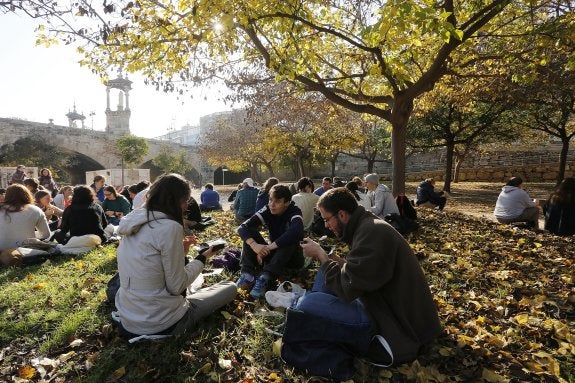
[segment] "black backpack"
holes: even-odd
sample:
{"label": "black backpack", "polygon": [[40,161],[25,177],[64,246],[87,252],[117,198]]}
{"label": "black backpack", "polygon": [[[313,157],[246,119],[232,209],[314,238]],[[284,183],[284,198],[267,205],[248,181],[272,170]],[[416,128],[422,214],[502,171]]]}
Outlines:
{"label": "black backpack", "polygon": [[417,221],[408,218],[400,215],[396,213],[392,213],[385,216],[385,221],[395,228],[398,232],[404,236],[419,229],[419,225]]}

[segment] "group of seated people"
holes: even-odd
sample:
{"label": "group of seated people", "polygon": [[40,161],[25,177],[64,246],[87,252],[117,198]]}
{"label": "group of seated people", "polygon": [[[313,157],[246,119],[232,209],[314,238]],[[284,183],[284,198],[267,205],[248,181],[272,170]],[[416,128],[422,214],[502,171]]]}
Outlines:
{"label": "group of seated people", "polygon": [[[238,289],[243,290],[254,299],[266,298],[268,302],[299,312],[291,321],[304,319],[310,323],[321,323],[323,331],[303,331],[297,335],[297,344],[318,353],[307,352],[308,362],[292,357],[295,345],[286,338],[284,359],[296,366],[313,370],[316,360],[326,350],[340,350],[353,342],[357,354],[387,366],[415,359],[424,345],[438,336],[441,330],[437,309],[424,275],[409,245],[401,235],[382,219],[388,214],[399,213],[399,208],[389,188],[380,183],[377,174],[355,179],[341,187],[332,187],[330,179],[323,178],[321,188],[315,189],[312,180],[304,176],[296,183],[297,193],[292,193],[291,187],[272,179],[259,191],[248,177],[234,199],[234,211],[239,223],[237,231],[243,242],[240,263],[241,268],[238,282],[224,281],[190,294],[186,292],[215,252],[211,247],[188,262],[186,257],[198,238],[185,234],[184,222],[192,196],[189,181],[177,174],[165,174],[145,189],[145,203],[133,210],[124,201],[122,196],[100,179],[94,181],[95,187],[75,186],[70,203],[61,212],[60,230],[55,240],[64,241],[71,236],[95,234],[107,240],[106,223],[117,218],[117,232],[121,239],[117,252],[120,283],[115,299],[121,333],[129,337],[177,335],[193,330],[201,319],[235,299]],[[51,234],[45,210],[54,215],[60,214],[49,205],[49,194],[39,195],[37,207],[29,189],[19,184],[9,186],[0,205],[0,249],[16,246],[24,239],[36,236],[46,240]],[[550,216],[549,226],[574,235],[575,186],[572,177],[564,180],[548,201],[546,209]],[[313,285],[308,292],[270,291],[277,279],[284,279],[289,272],[303,268],[305,256],[316,260],[320,265]],[[347,245],[345,257],[338,257],[305,235],[313,219],[315,209],[324,226]],[[503,188],[501,201],[497,202],[496,212],[513,211],[512,195],[527,206],[516,217],[533,222],[532,207],[525,198],[521,179],[514,178]],[[440,211],[446,204],[433,189],[434,180],[426,180],[420,186],[422,196],[435,200]],[[103,198],[100,204],[97,194],[101,189]],[[501,215],[497,218],[504,222],[511,220]]]}
{"label": "group of seated people", "polygon": [[[18,248],[31,239],[50,240],[65,246],[72,237],[97,236],[100,243],[105,243],[113,236],[121,218],[132,211],[131,197],[136,201],[135,197],[150,184],[146,181],[125,188],[127,198],[111,186],[105,184],[105,177],[95,176],[92,186],[80,185],[74,187],[67,185],[59,188],[52,178],[50,169],[42,169],[40,179],[16,175],[7,189],[3,189],[0,198],[0,251]],[[16,173],[23,173],[24,166],[19,166]],[[140,204],[145,203],[143,198]]]}
{"label": "group of seated people", "polygon": [[[302,192],[312,194],[311,179],[302,179],[297,183],[301,191],[293,196],[288,185],[275,184],[268,191],[268,203],[240,224],[237,231],[243,242],[240,277],[237,282],[221,282],[186,296],[186,291],[215,252],[210,248],[187,263],[184,258],[197,239],[193,236],[185,236],[181,224],[191,195],[187,180],[176,174],[167,174],[155,181],[150,188],[145,206],[124,217],[120,222],[118,232],[122,238],[118,248],[118,267],[121,283],[115,299],[121,333],[130,337],[178,335],[194,329],[203,317],[235,299],[238,288],[247,292],[255,299],[264,298],[276,279],[285,277],[289,271],[302,268],[305,256],[315,259],[321,264],[313,289],[301,296],[286,291],[285,305],[310,317],[320,317],[326,326],[341,327],[342,322],[350,329],[359,330],[369,340],[365,347],[365,355],[392,364],[414,359],[421,347],[439,334],[440,326],[436,308],[421,268],[404,238],[382,220],[359,205],[355,196],[346,187],[332,188],[313,199],[325,226],[350,246],[345,259],[326,253],[319,244],[305,237],[303,213],[292,199]],[[346,341],[336,338],[326,338],[321,341],[336,347]],[[309,338],[310,345],[317,344],[317,339]],[[175,206],[166,201],[180,201]],[[262,234],[262,228],[268,234],[266,239]],[[402,264],[392,268],[391,264]],[[346,334],[339,334],[345,340]]]}
{"label": "group of seated people", "polygon": [[[529,227],[535,229],[539,229],[539,219],[540,211],[538,201],[531,198],[525,190],[523,181],[521,177],[511,177],[503,188],[498,197],[494,211],[494,216],[499,222],[507,224],[514,223],[524,223]],[[575,178],[569,177],[562,180],[546,201],[541,206],[545,221],[544,229],[556,235],[575,235]]]}

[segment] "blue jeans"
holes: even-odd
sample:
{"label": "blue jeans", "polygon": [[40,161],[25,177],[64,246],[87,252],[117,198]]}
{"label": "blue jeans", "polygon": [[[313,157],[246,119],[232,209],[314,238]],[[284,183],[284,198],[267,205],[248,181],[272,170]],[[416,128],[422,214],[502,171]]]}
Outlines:
{"label": "blue jeans", "polygon": [[315,281],[311,291],[305,294],[297,303],[295,309],[288,309],[283,337],[282,358],[289,364],[302,369],[306,369],[314,374],[332,378],[339,381],[350,379],[354,373],[353,361],[355,357],[362,357],[368,354],[369,348],[374,331],[373,326],[360,300],[356,299],[349,303],[344,302],[324,286],[324,275],[320,270],[316,275]]}
{"label": "blue jeans", "polygon": [[353,325],[364,325],[367,331],[371,331],[372,327],[371,321],[365,310],[364,306],[359,298],[347,303],[338,297],[324,285],[325,276],[322,271],[318,271],[316,275],[312,289],[299,299],[295,308],[304,312],[318,316],[335,322]]}

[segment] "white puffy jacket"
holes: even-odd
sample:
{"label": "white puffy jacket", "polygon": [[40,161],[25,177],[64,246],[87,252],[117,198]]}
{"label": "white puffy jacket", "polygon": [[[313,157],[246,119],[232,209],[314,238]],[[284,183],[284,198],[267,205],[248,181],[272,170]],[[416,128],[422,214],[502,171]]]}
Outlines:
{"label": "white puffy jacket", "polygon": [[148,212],[144,207],[133,211],[121,220],[117,233],[122,236],[117,254],[121,286],[116,295],[115,303],[120,315],[122,324],[126,330],[138,335],[155,334],[170,327],[180,320],[188,309],[189,303],[181,294],[196,278],[202,271],[204,264],[198,260],[193,260],[185,266],[183,244],[183,228],[181,224],[168,218],[164,213],[152,211]]}

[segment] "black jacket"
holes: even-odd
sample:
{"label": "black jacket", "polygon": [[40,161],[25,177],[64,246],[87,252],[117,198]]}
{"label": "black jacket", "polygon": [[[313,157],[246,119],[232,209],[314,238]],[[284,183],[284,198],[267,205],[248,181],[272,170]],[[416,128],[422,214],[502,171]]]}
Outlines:
{"label": "black jacket", "polygon": [[104,243],[108,238],[104,230],[107,220],[104,212],[101,206],[95,203],[86,206],[71,205],[64,210],[64,211],[60,228],[60,232],[56,234],[55,238],[59,243],[63,243],[67,242],[67,237],[87,235],[88,234],[94,234],[100,237]]}
{"label": "black jacket", "polygon": [[545,208],[545,224],[544,228],[554,234],[559,235],[575,235],[575,204],[552,203],[548,202]]}
{"label": "black jacket", "polygon": [[443,192],[435,192],[433,185],[431,183],[423,181],[420,184],[417,189],[417,204],[421,204],[429,201],[434,204],[439,205],[440,203],[439,199],[442,197]]}

